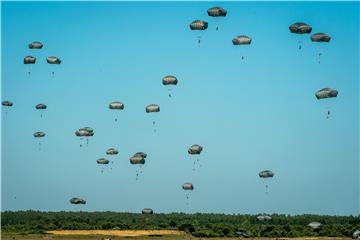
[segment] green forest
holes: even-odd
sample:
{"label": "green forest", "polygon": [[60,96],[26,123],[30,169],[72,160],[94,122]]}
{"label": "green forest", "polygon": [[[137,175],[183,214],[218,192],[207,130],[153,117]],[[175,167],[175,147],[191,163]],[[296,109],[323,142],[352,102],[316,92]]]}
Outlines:
{"label": "green forest", "polygon": [[[146,230],[156,229],[175,230],[185,231],[196,237],[234,237],[238,236],[237,232],[241,232],[250,237],[291,237],[314,236],[345,237],[350,237],[354,231],[360,229],[360,216],[334,216],[312,215],[299,215],[295,216],[275,214],[271,215],[271,220],[259,221],[256,215],[244,215],[232,214],[234,215],[201,213],[189,214],[182,213],[156,214],[145,214],[110,212],[43,212],[30,210],[28,211],[6,211],[1,213],[1,226],[4,233],[10,233],[14,232],[23,234],[44,233],[49,230],[88,230],[103,229]],[[314,229],[308,226],[309,223],[314,221],[322,223],[321,227]]]}

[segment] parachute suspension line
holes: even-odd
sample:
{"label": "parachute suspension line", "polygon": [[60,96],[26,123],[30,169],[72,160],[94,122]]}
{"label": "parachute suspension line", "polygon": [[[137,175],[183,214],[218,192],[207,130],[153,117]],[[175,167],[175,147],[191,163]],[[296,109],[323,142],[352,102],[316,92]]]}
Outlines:
{"label": "parachute suspension line", "polygon": [[153,131],[156,132],[156,125],[155,127],[156,122],[154,121],[152,122],[153,126]]}
{"label": "parachute suspension line", "polygon": [[298,47],[299,50],[303,49],[302,48],[302,41],[298,41],[299,46]]}
{"label": "parachute suspension line", "polygon": [[320,65],[321,61],[321,58],[322,54],[321,51],[318,55],[318,62]]}

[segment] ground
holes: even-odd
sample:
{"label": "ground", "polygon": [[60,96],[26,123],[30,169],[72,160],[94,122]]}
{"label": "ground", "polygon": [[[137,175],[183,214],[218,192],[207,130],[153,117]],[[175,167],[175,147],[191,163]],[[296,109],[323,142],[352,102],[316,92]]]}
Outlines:
{"label": "ground", "polygon": [[[40,235],[42,234],[27,235],[13,234],[7,233],[1,234],[1,239],[6,240],[72,240],[76,239],[81,240],[105,240],[103,239],[119,240],[123,239],[130,240],[137,240],[141,239],[150,240],[179,240],[183,239],[190,240],[201,240],[199,239],[208,240],[235,240],[240,238],[195,238],[182,232],[177,231],[159,230],[140,230],[136,231],[126,230],[94,230],[90,231],[86,230],[62,230],[58,231],[51,231],[46,234]],[[313,237],[306,238],[278,238],[277,240],[346,240],[350,240],[350,238],[337,238],[323,237],[319,238]],[[260,238],[256,239],[248,238],[248,240],[260,240]],[[276,240],[276,238],[269,239],[267,240]],[[266,238],[261,238],[262,240]]]}

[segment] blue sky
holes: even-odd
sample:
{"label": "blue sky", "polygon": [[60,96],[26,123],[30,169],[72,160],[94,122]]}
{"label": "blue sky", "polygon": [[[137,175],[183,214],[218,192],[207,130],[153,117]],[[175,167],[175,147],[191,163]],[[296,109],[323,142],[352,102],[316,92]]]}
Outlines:
{"label": "blue sky", "polygon": [[[359,175],[358,152],[359,6],[357,2],[98,2],[2,2],[2,100],[14,101],[12,109],[2,108],[2,210],[20,210],[33,209],[50,211],[71,210],[101,211],[105,210],[139,212],[145,207],[153,208],[156,212],[278,213],[299,214],[306,213],[347,215],[359,213]],[[288,28],[291,23],[303,21],[311,25],[314,32],[327,32],[332,38],[329,44],[312,43],[308,35],[292,35]],[[135,181],[136,167],[129,164],[129,159],[136,151],[145,151],[148,156],[139,180]],[[106,156],[105,151],[111,147],[117,148],[120,153],[113,158],[113,168],[107,167],[103,174],[96,160]],[[89,145],[79,148],[80,141],[73,133],[79,128],[88,126],[94,128],[95,135],[89,139]],[[193,158],[186,153],[191,144],[200,144],[205,148],[200,156],[201,167],[192,172]],[[332,87],[339,91],[338,98],[318,101],[313,93],[324,87]],[[209,21],[209,28],[201,33],[201,45],[196,44],[199,33],[189,30],[189,24],[196,19]],[[162,85],[162,77],[169,74],[176,75],[180,83],[172,89],[173,98],[168,97],[167,88]],[[228,15],[221,19],[207,17],[206,9],[218,5],[228,10]],[[253,37],[250,46],[232,46],[231,39],[239,34]],[[187,206],[185,192],[180,188],[183,182],[192,182],[195,188]],[[70,197],[84,197],[88,202],[83,208],[69,205]],[[117,100],[125,103],[125,109],[119,112],[108,110],[108,103]],[[258,177],[258,172],[270,168],[276,175],[267,182]],[[160,104],[160,113],[147,114],[144,107],[151,103]],[[62,59],[61,65],[48,65],[44,59],[52,54]],[[22,59],[27,55],[34,55],[39,59],[35,65],[25,66]],[[26,46],[34,40],[45,43],[42,50],[31,50]],[[44,102],[48,107],[42,118],[34,106]],[[46,137],[40,140],[34,138],[32,134],[37,131],[46,131]],[[152,120],[156,121],[157,133],[153,132]],[[329,106],[331,111],[330,119],[325,118]],[[302,49],[298,50],[298,41],[302,41]],[[320,65],[317,57],[322,52]],[[266,195],[265,184],[270,187]]]}

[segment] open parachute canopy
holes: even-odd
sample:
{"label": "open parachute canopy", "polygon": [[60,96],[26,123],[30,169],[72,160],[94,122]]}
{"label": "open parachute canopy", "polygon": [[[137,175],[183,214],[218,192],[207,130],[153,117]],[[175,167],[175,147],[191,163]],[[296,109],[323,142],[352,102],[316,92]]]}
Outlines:
{"label": "open parachute canopy", "polygon": [[193,190],[194,188],[193,184],[191,183],[184,183],[182,186],[183,190]]}
{"label": "open parachute canopy", "polygon": [[151,104],[145,107],[147,108],[145,109],[147,113],[155,112],[159,112],[160,110],[160,109],[159,105],[155,104]]}
{"label": "open parachute canopy", "polygon": [[193,30],[206,30],[208,27],[208,22],[201,20],[194,20],[190,25],[190,29]]}
{"label": "open parachute canopy", "polygon": [[259,172],[259,177],[262,178],[271,178],[275,175],[274,174],[271,170],[266,170]]}
{"label": "open parachute canopy", "polygon": [[33,42],[28,45],[29,49],[42,49],[43,45],[42,43],[38,41],[35,41]]}
{"label": "open parachute canopy", "polygon": [[153,210],[150,208],[145,208],[142,210],[142,214],[153,214]]}
{"label": "open parachute canopy", "polygon": [[198,155],[202,152],[203,148],[203,147],[197,144],[192,145],[188,150],[188,153],[192,155]]}
{"label": "open parachute canopy", "polygon": [[47,62],[47,63],[52,64],[61,64],[61,62],[60,58],[59,58],[55,56],[50,56],[46,58]]}
{"label": "open parachute canopy", "polygon": [[227,11],[223,8],[219,7],[212,7],[207,10],[208,15],[212,17],[225,17],[227,15]]}
{"label": "open parachute canopy", "polygon": [[317,33],[312,35],[311,34],[311,38],[310,36],[312,42],[329,42],[331,39],[331,37],[325,33]]}
{"label": "open parachute canopy", "polygon": [[244,35],[240,35],[236,37],[232,40],[233,45],[247,45],[251,44],[252,39],[249,37]]}
{"label": "open parachute canopy", "polygon": [[332,98],[337,97],[338,93],[338,91],[334,89],[330,88],[324,88],[320,90],[315,93],[316,98],[319,99]]}
{"label": "open parachute canopy", "polygon": [[124,105],[123,103],[118,101],[113,101],[115,102],[111,102],[109,105],[109,109],[118,110],[122,110],[124,109]]}
{"label": "open parachute canopy", "polygon": [[72,204],[76,204],[74,205],[81,204],[86,204],[86,201],[84,199],[75,197],[73,198],[72,198],[68,201]]}
{"label": "open parachute canopy", "polygon": [[296,22],[298,23],[295,23],[289,26],[289,29],[291,33],[300,34],[307,34],[311,33],[312,29],[313,28],[309,25],[305,23],[300,22]]}
{"label": "open parachute canopy", "polygon": [[2,101],[2,106],[10,107],[14,105],[13,104],[11,101]]}

